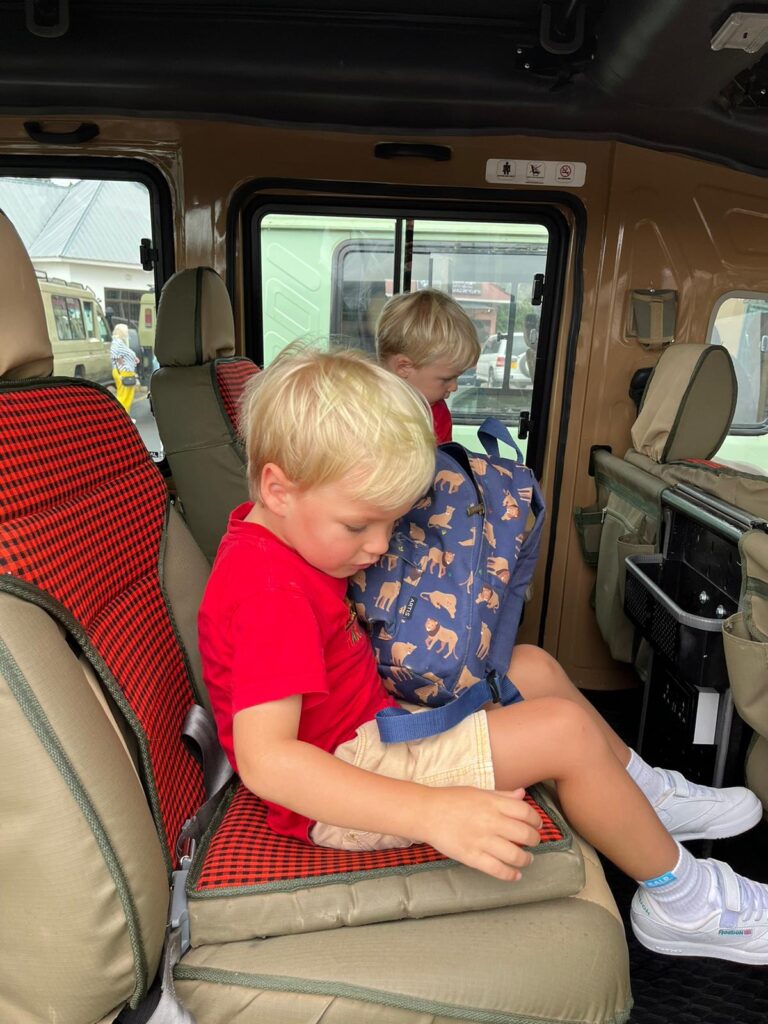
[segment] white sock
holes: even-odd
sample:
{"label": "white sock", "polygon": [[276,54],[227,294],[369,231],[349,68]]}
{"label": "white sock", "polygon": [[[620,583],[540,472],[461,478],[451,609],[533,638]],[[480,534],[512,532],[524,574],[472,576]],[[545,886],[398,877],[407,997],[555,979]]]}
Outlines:
{"label": "white sock", "polygon": [[707,918],[716,905],[716,887],[713,875],[705,861],[696,859],[683,847],[678,844],[679,857],[675,867],[657,878],[640,882],[647,896],[663,906],[665,914],[674,921],[682,923],[693,923],[700,922]]}
{"label": "white sock", "polygon": [[667,789],[667,782],[662,773],[658,772],[644,761],[634,750],[630,749],[630,758],[626,768],[627,772],[644,794],[653,806]]}

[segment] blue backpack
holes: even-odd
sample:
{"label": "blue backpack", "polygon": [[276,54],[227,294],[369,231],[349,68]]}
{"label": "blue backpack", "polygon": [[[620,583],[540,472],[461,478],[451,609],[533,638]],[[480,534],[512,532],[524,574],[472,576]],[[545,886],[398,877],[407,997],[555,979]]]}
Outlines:
{"label": "blue backpack", "polygon": [[[538,485],[505,425],[490,417],[479,427],[478,436],[487,454],[473,454],[454,442],[438,447],[435,479],[429,492],[399,521],[387,553],[374,565],[350,578],[350,593],[360,619],[370,632],[379,670],[388,691],[405,702],[426,705],[434,710],[411,714],[401,708],[388,708],[376,715],[380,736],[385,743],[423,738],[447,730],[490,700],[507,705],[523,698],[506,675],[528,586],[534,570],[545,509]],[[498,439],[516,449],[520,462],[499,456]],[[526,533],[530,511],[535,521]]]}

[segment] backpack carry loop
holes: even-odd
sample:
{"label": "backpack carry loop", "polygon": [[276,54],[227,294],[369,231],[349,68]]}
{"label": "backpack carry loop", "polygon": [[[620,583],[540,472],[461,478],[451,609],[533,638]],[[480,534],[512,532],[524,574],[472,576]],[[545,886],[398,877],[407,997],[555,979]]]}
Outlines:
{"label": "backpack carry loop", "polygon": [[[492,640],[475,672],[482,677],[468,686],[458,688],[459,694],[439,705],[416,713],[394,706],[382,710],[376,716],[380,737],[386,743],[418,740],[446,731],[490,702],[506,705],[523,700],[522,695],[506,673],[515,641],[527,589],[535,564],[544,516],[544,502],[536,480],[524,464],[522,454],[505,425],[490,417],[479,427],[478,436],[487,455],[473,455],[453,443],[440,448],[436,481],[451,479],[451,494],[458,493],[459,470],[463,473],[480,499],[480,504],[466,511],[480,512],[493,529],[512,527],[509,511],[505,513],[498,482],[494,482],[492,470],[496,470],[523,503],[519,488],[528,489],[524,508],[535,517],[531,529],[524,537],[516,536],[519,546],[514,554],[508,546],[504,551],[510,562],[503,589],[493,591],[498,611],[493,623]],[[488,575],[483,573],[487,562],[494,562],[495,540],[490,548],[479,535],[473,549],[478,581],[463,599],[456,590],[451,619],[456,610],[464,614],[467,629],[478,629],[476,608],[489,596]],[[414,557],[405,530],[414,530],[424,548],[424,511],[419,520],[415,509],[402,520],[400,536],[395,535],[385,561],[397,557],[412,565]],[[371,587],[358,587],[354,595],[374,620],[380,621],[382,590],[372,608]],[[400,610],[397,638],[417,639],[410,624],[414,597]],[[407,661],[394,661],[393,678],[411,674]],[[516,450],[517,461],[499,456],[499,440]],[[450,562],[446,560],[445,573],[440,573],[444,589],[452,590]],[[369,570],[369,583],[380,584],[382,569]],[[406,703],[421,699],[420,695],[405,697]],[[505,503],[511,501],[510,491],[504,491]],[[477,472],[486,481],[485,487],[478,481]],[[472,466],[473,458],[487,465]],[[431,493],[435,497],[440,493],[435,484]],[[400,647],[413,649],[414,645],[400,643]],[[373,639],[376,644],[378,631],[374,629]],[[430,522],[427,527],[428,546]]]}

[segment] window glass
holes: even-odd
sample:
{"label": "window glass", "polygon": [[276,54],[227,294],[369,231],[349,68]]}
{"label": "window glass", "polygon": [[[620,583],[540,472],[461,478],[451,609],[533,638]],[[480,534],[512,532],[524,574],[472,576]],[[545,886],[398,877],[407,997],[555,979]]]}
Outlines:
{"label": "window glass", "polygon": [[98,337],[101,342],[105,344],[111,344],[111,335],[105,319],[101,313],[97,312],[98,330]]}
{"label": "window glass", "polygon": [[69,318],[72,338],[79,340],[85,339],[85,333],[81,308],[79,299],[72,297],[66,297],[66,305]]}
{"label": "window glass", "polygon": [[[71,325],[67,309],[66,297],[58,295],[51,295],[51,305],[55,321],[58,340],[72,340],[72,332]],[[54,372],[56,372],[56,367],[54,361]],[[54,352],[56,355],[56,348]]]}
{"label": "window glass", "polygon": [[288,343],[298,338],[309,338],[325,344],[347,345],[374,351],[376,319],[386,297],[391,294],[394,265],[395,219],[283,214],[267,214],[261,219],[259,233],[261,267],[263,362],[266,367]]}
{"label": "window glass", "polygon": [[95,331],[93,303],[87,300],[82,303],[85,329],[86,333],[89,338],[95,336]]}
{"label": "window glass", "polygon": [[544,225],[396,217],[279,213],[266,213],[258,223],[257,237],[261,271],[263,359],[266,366],[285,345],[296,338],[309,338],[325,345],[350,345],[375,353],[375,328],[382,306],[392,294],[432,287],[447,292],[463,307],[474,324],[483,350],[477,365],[466,369],[458,381],[458,389],[449,397],[455,439],[473,449],[477,444],[476,427],[488,414],[501,418],[517,438],[520,414],[530,412],[542,305],[533,303],[534,276],[545,274],[550,232]]}
{"label": "window glass", "polygon": [[0,207],[13,223],[29,253],[36,272],[54,355],[54,373],[58,376],[87,378],[115,390],[110,352],[112,328],[122,322],[128,329],[129,345],[140,359],[138,370],[139,382],[130,398],[130,412],[148,448],[160,458],[161,444],[148,398],[148,382],[152,368],[154,335],[139,344],[137,331],[142,296],[155,285],[154,273],[141,268],[139,252],[142,238],[153,238],[150,194],[146,186],[138,181],[32,176],[17,177],[0,173]]}
{"label": "window glass", "polygon": [[721,298],[713,313],[708,340],[710,344],[720,344],[727,348],[733,360],[738,389],[738,395],[731,431],[718,452],[718,458],[749,463],[768,471],[768,350],[768,295],[756,293],[732,293]]}

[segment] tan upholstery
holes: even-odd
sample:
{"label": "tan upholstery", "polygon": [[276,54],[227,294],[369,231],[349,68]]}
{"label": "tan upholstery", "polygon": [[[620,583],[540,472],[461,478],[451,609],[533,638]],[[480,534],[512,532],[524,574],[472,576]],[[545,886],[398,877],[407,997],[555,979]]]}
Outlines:
{"label": "tan upholstery", "polygon": [[217,361],[234,356],[234,323],[229,297],[224,283],[211,268],[200,267],[178,272],[164,286],[158,306],[155,351],[161,367],[152,375],[151,386],[153,410],[185,519],[196,541],[208,559],[213,559],[233,508],[248,499],[244,449],[227,414],[217,387]]}
{"label": "tan upholstery", "polygon": [[38,281],[22,241],[8,218],[0,211],[0,316],[0,378],[15,379],[48,376],[53,372],[53,358]]}
{"label": "tan upholstery", "polygon": [[[90,687],[79,662],[53,620],[42,609],[6,594],[0,594],[0,710],[4,738],[0,748],[0,806],[2,813],[0,876],[3,881],[3,904],[0,919],[0,1020],[21,1024],[55,1020],[60,1024],[90,1024],[129,999],[156,971],[161,951],[168,896],[167,876],[155,828],[131,758]],[[118,851],[114,861],[106,853]]]}
{"label": "tan upholstery", "polygon": [[708,459],[718,450],[729,430],[736,404],[737,390],[735,371],[728,351],[721,346],[673,345],[663,352],[647,384],[639,414],[631,432],[634,449],[658,464],[688,459]]}
{"label": "tan upholstery", "polygon": [[195,366],[235,354],[234,321],[229,296],[223,281],[212,268],[199,267],[181,271],[172,276],[162,290],[157,318],[155,345],[155,354],[162,367]]}

